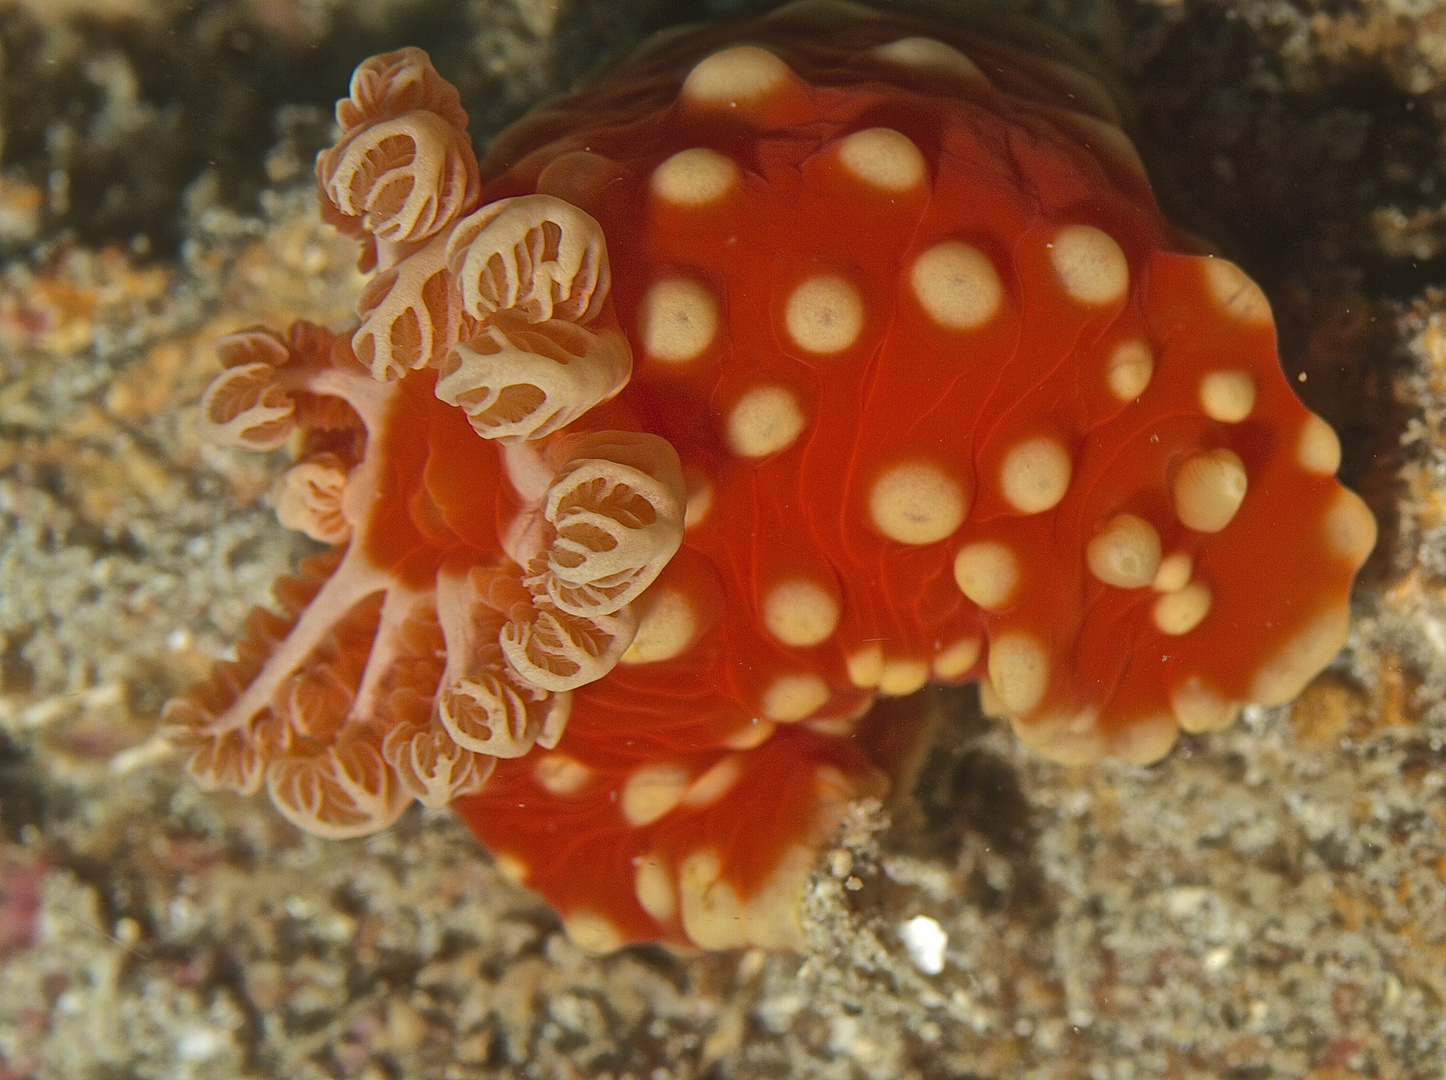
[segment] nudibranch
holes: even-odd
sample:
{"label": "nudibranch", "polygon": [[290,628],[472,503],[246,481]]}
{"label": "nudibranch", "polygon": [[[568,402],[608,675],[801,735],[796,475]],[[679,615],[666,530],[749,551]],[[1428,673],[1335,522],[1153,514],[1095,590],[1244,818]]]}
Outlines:
{"label": "nudibranch", "polygon": [[1057,762],[1160,760],[1178,736],[1227,726],[1245,703],[1284,703],[1332,658],[1346,638],[1349,587],[1376,539],[1371,512],[1335,479],[1341,448],[1331,428],[1297,401],[1281,372],[1265,295],[1231,262],[1197,254],[1163,218],[1110,94],[1073,66],[979,34],[832,0],[803,0],[753,20],[672,34],[503,134],[479,164],[457,93],[414,48],[367,60],[336,110],[342,136],[316,163],[324,218],[360,241],[373,277],[358,299],[355,329],[245,330],[218,344],[224,368],[200,404],[209,437],[256,451],[289,447],[295,458],[273,493],[280,520],[331,547],[276,588],[280,611],[255,610],[235,658],[166,710],[167,731],[203,784],[268,795],[302,829],[348,838],[388,826],[411,802],[454,807],[513,877],[543,894],[578,941],[599,950],[648,939],[709,948],[798,946],[806,875],[853,797],[883,792],[889,779],[859,734],[879,699],[970,680],[1027,745]]}

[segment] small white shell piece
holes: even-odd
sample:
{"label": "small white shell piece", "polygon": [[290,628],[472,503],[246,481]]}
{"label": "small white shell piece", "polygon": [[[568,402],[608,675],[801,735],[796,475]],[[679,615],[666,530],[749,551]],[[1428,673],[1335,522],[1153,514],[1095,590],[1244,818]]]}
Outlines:
{"label": "small white shell piece", "polygon": [[918,915],[900,925],[898,933],[912,962],[921,973],[932,976],[943,972],[949,937],[936,920],[924,915]]}
{"label": "small white shell piece", "polygon": [[490,202],[457,224],[448,242],[446,255],[449,268],[460,282],[465,310],[479,320],[501,311],[511,312],[534,324],[557,318],[585,325],[600,313],[611,286],[604,232],[597,221],[581,209],[553,196],[536,194]]}

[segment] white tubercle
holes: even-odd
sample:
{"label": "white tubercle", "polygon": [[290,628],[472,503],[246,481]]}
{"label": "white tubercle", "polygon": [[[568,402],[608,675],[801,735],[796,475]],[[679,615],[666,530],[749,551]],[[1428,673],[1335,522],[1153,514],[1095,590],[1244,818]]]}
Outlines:
{"label": "white tubercle", "polygon": [[945,241],[929,248],[918,256],[910,271],[910,286],[921,306],[936,323],[950,330],[970,330],[985,325],[999,312],[1003,302],[1003,286],[991,261],[977,248],[959,241]]}
{"label": "white tubercle", "polygon": [[1086,305],[1099,306],[1119,301],[1129,288],[1129,265],[1119,245],[1110,235],[1093,226],[1073,225],[1061,229],[1050,247],[1049,256],[1059,284],[1070,297]]}
{"label": "white tubercle", "polygon": [[773,53],[755,45],[737,45],[719,51],[701,60],[690,72],[683,84],[680,95],[686,100],[703,106],[728,108],[759,103],[775,93],[785,85],[791,74],[787,65]]}
{"label": "white tubercle", "polygon": [[864,325],[864,301],[856,286],[845,278],[836,274],[821,274],[807,279],[794,289],[785,306],[785,327],[794,344],[807,352],[822,355],[836,354],[849,348],[858,340]]}

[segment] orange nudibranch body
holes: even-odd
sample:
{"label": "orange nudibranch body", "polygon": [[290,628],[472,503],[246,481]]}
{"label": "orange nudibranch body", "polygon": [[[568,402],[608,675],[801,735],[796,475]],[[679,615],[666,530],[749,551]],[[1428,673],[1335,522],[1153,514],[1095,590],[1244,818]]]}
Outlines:
{"label": "orange nudibranch body", "polygon": [[[346,375],[234,363],[203,405],[214,430],[246,445],[274,446],[290,400],[308,439],[280,507],[343,553],[311,605],[253,635],[255,659],[175,706],[171,727],[211,783],[267,788],[293,821],[344,836],[387,824],[412,797],[456,808],[509,871],[549,899],[577,939],[597,949],[654,939],[712,947],[799,945],[798,903],[815,857],[853,799],[888,783],[858,735],[877,699],[973,680],[1026,743],[1054,761],[1159,760],[1179,734],[1226,726],[1244,703],[1288,701],[1334,656],[1346,637],[1350,583],[1375,542],[1371,513],[1334,478],[1341,450],[1332,430],[1297,401],[1280,370],[1268,302],[1232,263],[1188,253],[1158,208],[1108,92],[1069,65],[965,31],[829,0],[804,0],[754,20],[666,38],[502,135],[480,166],[461,150],[456,96],[415,49],[369,60],[337,113],[346,135],[317,165],[328,219],[362,238],[380,271],[360,300]],[[359,446],[339,453],[301,406],[328,393],[350,403]],[[298,699],[295,691],[320,664],[338,689]]]}

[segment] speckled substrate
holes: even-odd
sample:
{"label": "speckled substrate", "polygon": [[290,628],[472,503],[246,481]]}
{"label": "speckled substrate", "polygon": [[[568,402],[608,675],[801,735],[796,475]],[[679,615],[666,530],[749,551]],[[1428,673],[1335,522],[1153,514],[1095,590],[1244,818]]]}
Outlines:
{"label": "speckled substrate", "polygon": [[[54,243],[35,222],[48,195],[14,173],[0,194],[0,225],[47,245],[44,262],[9,266],[0,290],[0,1080],[109,1078],[736,1077],[1440,1078],[1446,1065],[1446,352],[1446,294],[1426,288],[1445,266],[1446,8],[1424,4],[1195,3],[1042,8],[1120,67],[1140,103],[1143,148],[1170,208],[1260,276],[1277,308],[1288,374],[1344,435],[1347,476],[1383,518],[1382,547],[1366,571],[1349,648],[1293,707],[1249,710],[1234,730],[1184,743],[1157,767],[1044,765],[979,716],[973,692],[939,695],[940,736],[914,793],[885,808],[860,806],[809,889],[809,955],[678,956],[645,947],[598,959],[571,946],[544,905],[506,882],[456,821],[420,811],[368,841],[326,842],[299,833],[259,800],[201,794],[152,737],[160,704],[229,647],[245,612],[303,550],[273,519],[264,494],[280,462],[201,446],[191,407],[216,366],[208,342],[241,325],[306,317],[341,325],[358,287],[351,247],[317,224],[312,194],[278,150],[275,188],[250,215],[195,199],[179,256],[142,265],[122,249]],[[925,915],[948,936],[940,973],[906,945],[905,923]],[[499,62],[548,38],[548,4],[518,3],[534,36],[477,50]]]}

